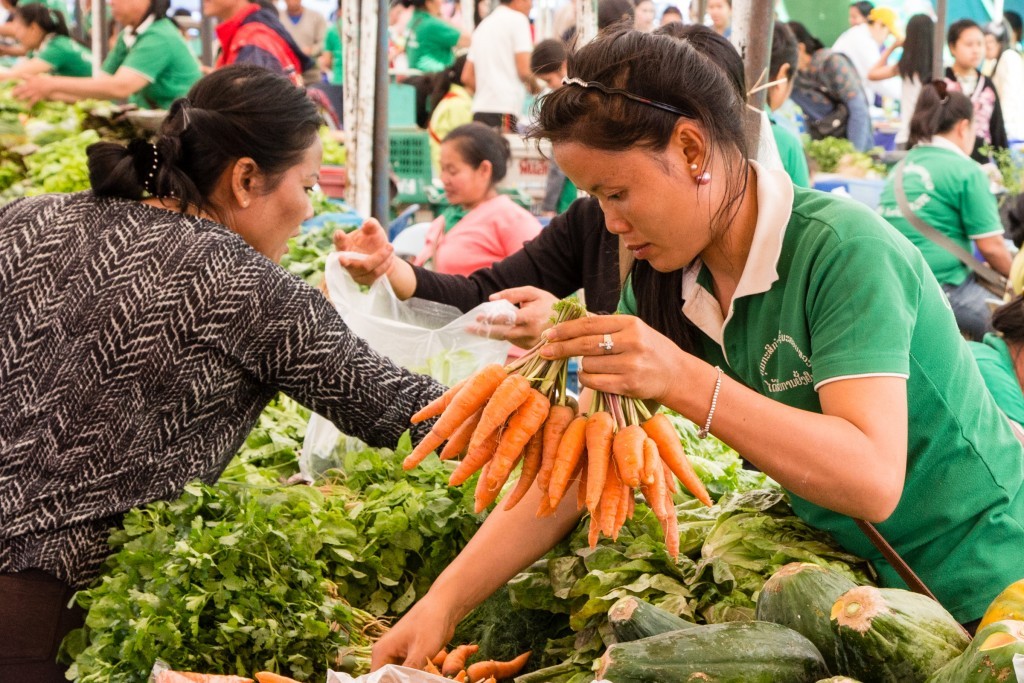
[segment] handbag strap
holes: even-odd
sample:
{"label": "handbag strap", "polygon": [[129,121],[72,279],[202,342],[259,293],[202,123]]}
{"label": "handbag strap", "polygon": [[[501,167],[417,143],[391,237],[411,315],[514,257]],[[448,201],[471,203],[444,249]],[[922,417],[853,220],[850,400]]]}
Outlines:
{"label": "handbag strap", "polygon": [[[927,586],[891,545],[885,539],[873,524],[861,519],[853,518],[857,525],[912,591],[928,597],[939,602],[933,593],[929,590]],[[973,636],[960,624],[961,629],[970,641]]]}
{"label": "handbag strap", "polygon": [[981,279],[995,286],[1005,290],[1007,283],[1007,279],[995,270],[980,261],[950,238],[925,221],[913,211],[905,193],[903,179],[906,159],[898,163],[894,170],[894,194],[902,216],[906,220],[925,237],[951,254],[969,268]]}

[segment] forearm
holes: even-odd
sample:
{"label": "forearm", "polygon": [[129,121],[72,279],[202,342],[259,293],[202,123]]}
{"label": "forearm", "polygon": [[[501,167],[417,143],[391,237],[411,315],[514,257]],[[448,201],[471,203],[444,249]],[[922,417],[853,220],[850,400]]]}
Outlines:
{"label": "forearm", "polygon": [[979,244],[979,250],[987,263],[995,270],[1004,276],[1008,276],[1009,274],[1012,262],[1012,257],[1006,247],[1001,243],[1002,237],[995,238],[1001,241],[999,244],[990,246],[983,246]]}
{"label": "forearm", "polygon": [[572,484],[555,513],[551,517],[537,518],[536,513],[543,494],[535,484],[520,503],[510,511],[505,511],[501,500],[468,545],[437,579],[427,595],[451,613],[456,623],[517,574],[542,557],[575,527],[582,513],[576,510],[576,485]]}
{"label": "forearm", "polygon": [[57,76],[52,79],[52,93],[49,99],[70,98],[74,100],[87,99],[125,99],[133,93],[125,88],[119,86],[113,78],[82,78]]}
{"label": "forearm", "polygon": [[[878,444],[855,424],[843,418],[794,408],[768,398],[723,375],[711,426],[712,433],[735,449],[783,487],[808,501],[841,513],[878,522],[892,513],[885,500],[891,500],[894,486],[902,490],[902,477],[894,479]],[[680,383],[664,404],[701,426],[705,425],[708,416],[717,375],[715,367],[689,355],[680,376],[688,378]]]}
{"label": "forearm", "polygon": [[417,278],[415,270],[412,265],[406,261],[396,257],[394,264],[390,269],[387,276],[393,290],[398,298],[403,301],[415,296],[417,285]]}

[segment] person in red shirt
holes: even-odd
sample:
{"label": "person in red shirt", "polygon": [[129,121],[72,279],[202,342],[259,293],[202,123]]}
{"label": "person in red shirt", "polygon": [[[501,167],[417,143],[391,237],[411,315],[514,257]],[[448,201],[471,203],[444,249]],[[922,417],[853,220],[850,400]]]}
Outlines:
{"label": "person in red shirt", "polygon": [[254,64],[288,76],[298,85],[302,84],[301,73],[314,65],[312,59],[301,50],[281,23],[277,13],[263,8],[258,4],[242,0],[208,0],[204,4],[204,13],[220,20],[215,32],[222,47],[214,67],[219,68],[229,64],[241,63]]}

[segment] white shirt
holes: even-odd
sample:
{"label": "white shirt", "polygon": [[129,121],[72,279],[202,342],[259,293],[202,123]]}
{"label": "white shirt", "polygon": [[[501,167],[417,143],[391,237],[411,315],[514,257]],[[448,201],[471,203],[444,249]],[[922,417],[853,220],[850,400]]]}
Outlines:
{"label": "white shirt", "polygon": [[901,97],[899,79],[893,78],[882,81],[870,81],[867,76],[871,68],[877,64],[881,55],[881,48],[872,36],[868,24],[864,23],[848,29],[839,36],[832,48],[834,52],[839,52],[850,58],[860,78],[869,102],[873,104],[876,95],[897,99]]}
{"label": "white shirt", "polygon": [[470,49],[467,58],[474,66],[476,86],[472,109],[473,113],[487,113],[521,115],[525,98],[525,88],[518,74],[515,55],[532,52],[533,47],[529,21],[525,15],[504,5],[498,5],[478,26],[473,33]]}
{"label": "white shirt", "polygon": [[901,144],[905,143],[909,140],[910,122],[913,116],[917,101],[921,91],[922,85],[916,74],[909,79],[901,78],[902,88],[902,96],[900,100],[900,110],[901,124],[895,140],[896,143]]}
{"label": "white shirt", "polygon": [[999,98],[1002,115],[1007,136],[1010,141],[1024,140],[1024,59],[1014,50],[1010,49],[1003,52],[991,77]]}

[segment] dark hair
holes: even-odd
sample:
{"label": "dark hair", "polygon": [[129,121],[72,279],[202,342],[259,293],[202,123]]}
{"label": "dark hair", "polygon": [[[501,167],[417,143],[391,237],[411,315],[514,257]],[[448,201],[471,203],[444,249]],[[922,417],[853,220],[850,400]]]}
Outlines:
{"label": "dark hair", "polygon": [[898,70],[901,77],[910,81],[915,77],[923,83],[933,79],[933,48],[935,23],[928,15],[918,14],[910,18],[907,24],[902,56],[898,63]]}
{"label": "dark hair", "polygon": [[597,22],[599,30],[603,30],[621,22],[628,22],[631,26],[635,12],[635,6],[631,0],[599,0],[597,14]]}
{"label": "dark hair", "polygon": [[657,28],[653,33],[661,35],[666,35],[676,39],[690,42],[701,54],[705,55],[716,65],[723,69],[741,98],[746,98],[746,90],[745,71],[742,58],[732,43],[710,27],[699,24],[686,25],[674,22]]}
{"label": "dark hair", "polygon": [[209,199],[221,174],[236,159],[250,156],[269,181],[268,189],[273,189],[283,173],[297,163],[317,137],[321,119],[313,102],[287,78],[257,66],[236,64],[218,69],[198,81],[186,96],[173,103],[154,143],[136,139],[126,146],[110,142],[94,143],[87,148],[90,183],[96,196],[141,199],[146,192],[156,197],[175,197],[185,207],[201,209],[212,208]]}
{"label": "dark hair", "polygon": [[431,114],[438,104],[448,93],[453,85],[463,86],[461,75],[468,56],[464,54],[456,58],[454,62],[447,68],[430,76],[430,92],[427,104],[429,110],[426,117],[428,121]]}
{"label": "dark hair", "polygon": [[792,80],[796,76],[799,52],[796,38],[791,29],[784,22],[775,22],[773,32],[768,81],[774,80],[784,65],[790,65],[786,80]]}
{"label": "dark hair", "polygon": [[670,14],[675,14],[682,18],[682,11],[676,6],[672,5],[668,5],[662,12],[661,16],[663,19],[665,15]]}
{"label": "dark hair", "polygon": [[992,311],[991,324],[993,329],[1005,339],[1017,343],[1024,342],[1024,297],[1019,295]]}
{"label": "dark hair", "polygon": [[969,29],[974,28],[981,31],[981,27],[974,21],[970,19],[960,19],[949,26],[947,33],[947,43],[951,49],[958,41],[963,33]]}
{"label": "dark hair", "polygon": [[424,8],[427,0],[400,0],[400,4],[404,7],[409,8],[409,7],[418,8]]}
{"label": "dark hair", "polygon": [[865,0],[850,3],[850,7],[856,9],[858,13],[862,15],[866,20],[874,8],[874,4]]}
{"label": "dark hair", "polygon": [[1024,28],[1021,15],[1014,11],[1006,11],[1004,14],[1004,19],[1009,25],[1015,36],[1019,38]]}
{"label": "dark hair", "polygon": [[26,25],[38,25],[45,35],[53,34],[68,37],[70,33],[64,15],[60,10],[52,9],[40,3],[34,2],[15,6],[14,15]]}
{"label": "dark hair", "polygon": [[908,143],[909,148],[938,134],[947,133],[961,121],[973,119],[973,106],[969,98],[959,92],[949,90],[944,80],[935,80],[923,85],[910,124],[910,131]]}
{"label": "dark hair", "polygon": [[561,40],[553,39],[547,39],[537,43],[534,47],[531,55],[530,64],[531,73],[536,76],[558,71],[566,61],[567,53],[565,45]]}
{"label": "dark hair", "polygon": [[796,21],[791,21],[786,24],[793,33],[798,44],[802,44],[808,55],[812,55],[816,52],[824,47],[823,43],[811,34],[807,28],[801,23]]}
{"label": "dark hair", "polygon": [[150,3],[147,15],[154,15],[157,19],[167,17],[168,13],[170,10],[170,0],[150,0]]}
{"label": "dark hair", "polygon": [[492,128],[479,122],[475,122],[456,127],[444,137],[443,143],[452,142],[457,146],[459,153],[467,164],[474,168],[479,168],[484,161],[490,161],[492,168],[491,184],[496,184],[503,180],[507,172],[508,163],[511,153],[509,142]]}
{"label": "dark hair", "polygon": [[[746,172],[739,188],[730,182],[737,174],[740,162],[745,169],[748,152],[743,128],[745,101],[726,71],[692,45],[690,40],[680,40],[661,34],[621,29],[607,32],[568,57],[569,76],[627,91],[633,95],[667,104],[689,113],[688,118],[698,123],[705,132],[708,152],[703,164],[720,149],[725,151],[728,200],[713,215],[716,226],[728,225],[746,190]],[[681,116],[613,93],[606,94],[595,88],[566,86],[545,97],[530,137],[548,139],[555,143],[570,141],[604,151],[623,151],[637,148],[656,153],[666,150]],[[659,274],[645,261],[637,261],[630,272],[640,317],[685,349],[695,349],[694,327],[683,317],[680,306],[667,302],[679,300],[683,270]]]}

